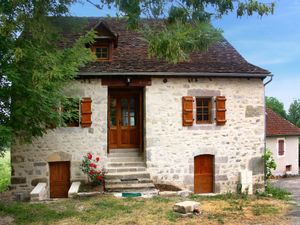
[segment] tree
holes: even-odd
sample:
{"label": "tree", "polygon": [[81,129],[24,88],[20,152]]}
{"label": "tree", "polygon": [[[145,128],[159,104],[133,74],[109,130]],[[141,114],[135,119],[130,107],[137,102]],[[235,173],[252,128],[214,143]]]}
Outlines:
{"label": "tree", "polygon": [[[90,32],[75,42],[74,46],[62,48],[57,44],[63,42],[62,31],[55,24],[55,18],[68,14],[70,5],[80,0],[52,0],[44,1],[2,0],[0,6],[0,123],[0,153],[9,143],[13,134],[21,140],[30,142],[33,137],[42,136],[47,130],[48,123],[60,127],[60,117],[59,106],[65,97],[62,91],[66,83],[73,79],[80,67],[93,59],[92,54],[84,45],[94,40],[94,33]],[[231,12],[236,11],[238,17],[257,13],[261,16],[273,13],[274,3],[264,3],[254,0],[237,1],[229,0],[208,0],[198,1],[186,0],[178,1],[148,0],[136,1],[102,0],[95,3],[91,0],[85,0],[100,9],[104,6],[114,7],[118,9],[119,15],[127,19],[129,28],[137,29],[143,34],[145,39],[149,44],[149,56],[156,57],[175,63],[182,60],[187,60],[190,53],[196,50],[203,51],[207,50],[208,46],[221,38],[221,31],[212,27],[210,23],[212,18],[220,17]],[[143,16],[150,18],[162,19],[160,25],[147,27],[140,25],[139,20]]]}
{"label": "tree", "polygon": [[[172,1],[158,0],[134,0],[130,1],[108,0],[101,0],[99,4],[97,0],[86,0],[101,10],[104,6],[115,7],[118,11],[118,15],[127,17],[129,28],[138,28],[148,43],[149,56],[167,60],[169,62],[176,63],[180,61],[187,60],[190,53],[194,51],[206,51],[211,44],[221,39],[221,30],[213,28],[210,23],[213,18],[221,18],[222,16],[235,11],[238,18],[244,15],[250,16],[256,13],[260,16],[273,14],[275,2],[266,3],[256,0],[203,0],[199,1],[191,0]],[[159,26],[153,27],[139,27],[139,23],[141,16],[157,19],[164,19]]]}
{"label": "tree", "polygon": [[77,40],[72,47],[62,48],[57,44],[64,44],[60,35],[61,31],[56,27],[54,18],[64,15],[68,12],[68,7],[75,1],[69,0],[62,0],[58,2],[54,0],[46,1],[17,1],[3,0],[0,6],[0,76],[0,102],[1,106],[0,115],[0,154],[8,146],[12,135],[18,136],[20,141],[30,142],[33,137],[42,136],[46,131],[49,124],[56,126],[60,126],[60,122],[61,114],[59,108],[61,103],[65,98],[62,91],[66,82],[72,80],[81,66],[93,59],[91,52],[84,45],[94,40],[94,33],[90,32]]}
{"label": "tree", "polygon": [[296,100],[294,100],[291,104],[289,108],[288,117],[289,121],[299,127],[300,127],[300,99]]}
{"label": "tree", "polygon": [[278,98],[272,97],[266,97],[266,106],[271,109],[282,117],[286,119],[287,119],[287,114],[284,108],[284,104],[277,99]]}

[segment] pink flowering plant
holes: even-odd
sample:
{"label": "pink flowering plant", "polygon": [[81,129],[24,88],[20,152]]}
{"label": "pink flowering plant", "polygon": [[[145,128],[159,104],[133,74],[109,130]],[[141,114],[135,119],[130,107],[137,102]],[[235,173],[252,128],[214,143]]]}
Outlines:
{"label": "pink flowering plant", "polygon": [[87,174],[89,178],[93,184],[98,185],[104,184],[104,179],[106,172],[104,168],[100,166],[100,157],[98,156],[94,156],[90,153],[88,153],[88,154],[84,156],[82,162],[81,166],[81,170],[86,174]]}

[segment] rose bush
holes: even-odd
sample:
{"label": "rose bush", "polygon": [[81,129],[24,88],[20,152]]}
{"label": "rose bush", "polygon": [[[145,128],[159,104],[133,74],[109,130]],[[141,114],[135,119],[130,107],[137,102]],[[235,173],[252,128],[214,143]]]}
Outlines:
{"label": "rose bush", "polygon": [[105,168],[100,166],[100,158],[99,156],[95,157],[90,153],[88,153],[85,157],[84,155],[81,166],[81,170],[86,174],[87,174],[90,180],[93,184],[98,185],[104,184],[104,180],[105,176],[106,173]]}

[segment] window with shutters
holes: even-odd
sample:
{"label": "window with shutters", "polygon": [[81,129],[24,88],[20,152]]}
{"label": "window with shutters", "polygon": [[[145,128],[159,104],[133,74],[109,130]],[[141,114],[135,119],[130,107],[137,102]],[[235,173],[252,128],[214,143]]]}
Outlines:
{"label": "window with shutters", "polygon": [[183,126],[192,126],[197,124],[201,125],[202,124],[214,124],[218,126],[223,126],[227,123],[226,116],[226,96],[207,97],[203,97],[199,96],[195,97],[191,96],[182,96],[182,118]]}
{"label": "window with shutters", "polygon": [[277,148],[278,156],[284,156],[285,154],[285,140],[283,139],[278,139],[277,142]]}
{"label": "window with shutters", "polygon": [[206,97],[196,97],[196,123],[199,124],[208,124],[212,123],[212,118],[211,120],[212,114],[212,98]]}
{"label": "window with shutters", "polygon": [[79,125],[79,98],[67,98],[66,100],[62,102],[61,109],[62,121],[63,125],[70,127],[78,127]]}
{"label": "window with shutters", "polygon": [[91,127],[92,121],[92,101],[91,97],[83,97],[81,100],[81,127],[85,128],[90,127]]}

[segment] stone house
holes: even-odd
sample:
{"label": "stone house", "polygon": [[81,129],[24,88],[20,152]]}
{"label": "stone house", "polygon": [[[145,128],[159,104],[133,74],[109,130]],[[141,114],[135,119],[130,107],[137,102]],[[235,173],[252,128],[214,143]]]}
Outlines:
{"label": "stone house", "polygon": [[[211,46],[206,53],[192,53],[188,62],[181,62],[175,65],[156,59],[149,59],[147,52],[147,45],[138,33],[126,29],[126,21],[118,19],[87,18],[87,24],[82,28],[81,33],[93,29],[97,31],[97,37],[93,46],[87,46],[96,54],[97,60],[81,69],[76,80],[65,89],[69,96],[79,98],[79,120],[68,127],[51,129],[41,138],[34,140],[32,144],[21,145],[16,141],[12,147],[12,189],[16,192],[28,193],[40,182],[46,183],[50,197],[65,197],[71,181],[87,180],[80,168],[82,157],[90,152],[99,155],[108,172],[106,180],[106,186],[109,191],[126,190],[141,190],[153,188],[153,184],[166,184],[189,189],[197,193],[212,192],[216,193],[235,192],[240,179],[239,175],[241,170],[251,170],[253,175],[251,179],[254,189],[263,188],[264,178],[264,167],[261,157],[264,151],[265,134],[264,81],[271,73],[247,62],[225,39]],[[71,34],[66,35],[71,44],[80,34]]]}
{"label": "stone house", "polygon": [[300,128],[296,127],[295,125],[284,119],[279,115],[273,111],[271,109],[267,108],[266,122],[267,126],[266,133],[267,137],[266,140],[266,144],[267,148],[271,150],[277,166],[277,168],[272,172],[274,176],[295,175],[299,174],[299,146]]}

